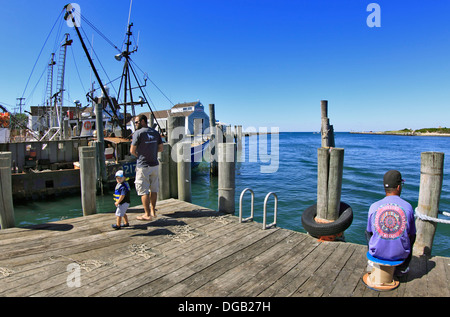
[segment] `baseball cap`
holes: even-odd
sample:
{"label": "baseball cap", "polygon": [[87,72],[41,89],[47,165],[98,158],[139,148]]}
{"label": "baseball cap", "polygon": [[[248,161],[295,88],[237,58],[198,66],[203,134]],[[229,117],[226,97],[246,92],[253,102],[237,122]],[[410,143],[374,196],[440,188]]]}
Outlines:
{"label": "baseball cap", "polygon": [[395,188],[399,185],[401,185],[404,181],[402,178],[401,174],[399,171],[395,170],[389,170],[389,171],[385,173],[383,180],[384,187],[387,188]]}
{"label": "baseball cap", "polygon": [[120,170],[116,172],[115,177],[124,177],[124,174],[122,170]]}

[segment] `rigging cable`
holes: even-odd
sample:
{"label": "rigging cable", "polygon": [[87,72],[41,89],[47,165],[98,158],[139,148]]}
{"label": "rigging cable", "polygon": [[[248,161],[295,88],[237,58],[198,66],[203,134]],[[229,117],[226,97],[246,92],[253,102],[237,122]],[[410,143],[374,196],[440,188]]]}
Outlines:
{"label": "rigging cable", "polygon": [[59,14],[59,15],[54,24],[43,45],[40,51],[37,59],[35,62],[30,75],[28,79],[24,90],[21,97],[23,98],[27,89],[29,83],[33,73],[41,55],[46,44],[58,21],[60,21],[61,17],[62,14],[64,10]]}
{"label": "rigging cable", "polygon": [[[147,75],[147,78],[156,88],[170,103],[172,106],[176,106],[175,105],[162,91]],[[130,58],[130,60],[143,74],[147,74],[141,69],[140,69],[138,65]]]}
{"label": "rigging cable", "polygon": [[110,40],[99,30],[88,20],[83,16],[81,16],[82,20],[85,22],[96,32],[109,44],[119,52],[121,53],[121,50]]}
{"label": "rigging cable", "polygon": [[76,61],[75,56],[73,49],[72,45],[71,47],[70,45],[70,49],[72,53],[72,58],[73,56],[74,63],[78,77],[80,81],[80,83],[83,89],[83,91],[87,91],[86,90],[83,84],[79,71]]}
{"label": "rigging cable", "polygon": [[[134,76],[139,88],[145,99],[146,100],[147,100],[141,85],[140,84],[138,80],[134,70],[131,64],[131,62],[129,65],[132,72]],[[156,116],[155,116],[153,111],[147,101],[148,108],[149,106],[150,111],[155,118],[156,119]],[[157,125],[162,132],[162,129],[158,122],[158,120],[156,120],[156,122]]]}
{"label": "rigging cable", "polygon": [[[96,57],[98,62],[100,65],[103,71],[109,82],[112,82],[107,73],[100,60],[100,59],[96,53],[94,49],[91,45],[89,41],[88,42],[89,46],[90,46],[92,51]],[[87,36],[83,28],[81,27],[78,28],[82,30],[85,37],[86,39],[87,37]],[[117,96],[117,92],[114,86],[112,85],[113,88]]]}

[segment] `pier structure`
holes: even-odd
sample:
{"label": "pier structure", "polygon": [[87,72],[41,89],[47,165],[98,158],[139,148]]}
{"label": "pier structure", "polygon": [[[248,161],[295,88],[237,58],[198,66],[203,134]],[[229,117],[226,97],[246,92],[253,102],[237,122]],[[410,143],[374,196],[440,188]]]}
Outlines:
{"label": "pier structure", "polygon": [[0,229],[0,296],[21,296],[62,297],[81,296],[104,297],[108,296],[159,297],[329,297],[450,297],[450,259],[445,257],[413,257],[408,276],[397,289],[389,292],[377,292],[366,287],[361,279],[366,269],[366,246],[341,242],[321,242],[307,234],[275,227],[265,230],[255,222],[239,223],[238,217],[174,199],[158,202],[158,218],[150,222],[139,222],[134,218],[143,212],[143,206],[131,207],[128,212],[131,226],[117,231],[110,228],[115,218],[113,213],[103,213],[22,228]]}
{"label": "pier structure", "polygon": [[11,152],[0,152],[0,184],[1,188],[0,201],[0,228],[11,228],[15,226],[14,208],[13,206],[11,176]]}
{"label": "pier structure", "polygon": [[[257,223],[242,223],[234,216],[236,143],[218,143],[219,166],[218,211],[191,204],[190,199],[190,171],[184,159],[177,160],[178,199],[161,197],[158,206],[158,219],[145,223],[134,220],[133,214],[142,212],[143,206],[129,208],[131,227],[116,231],[110,229],[113,213],[97,214],[83,211],[84,217],[21,228],[2,228],[0,235],[0,296],[240,296],[446,296],[450,296],[450,258],[430,256],[434,232],[421,223],[428,220],[418,219],[418,242],[410,268],[410,272],[398,288],[387,293],[380,293],[365,287],[361,278],[366,269],[366,246],[338,241],[323,241],[310,235],[274,227],[262,229]],[[443,153],[425,152],[422,157],[419,210],[432,216],[438,208],[442,176]],[[87,194],[95,184],[86,177],[95,173],[95,147],[81,147],[80,158],[83,189]],[[328,154],[328,186],[339,187],[342,176],[343,155],[332,160],[332,148],[318,151]],[[160,173],[167,175],[170,171],[169,162],[174,160],[169,156],[170,144],[166,144],[160,156]],[[327,187],[328,207],[331,201],[340,199],[340,191],[335,190],[333,195]],[[179,158],[187,153],[184,146],[179,146],[174,154]],[[163,196],[169,196],[170,185],[165,183]],[[9,153],[0,153],[3,164]],[[3,212],[0,221],[8,218]],[[4,179],[3,167],[0,176]]]}

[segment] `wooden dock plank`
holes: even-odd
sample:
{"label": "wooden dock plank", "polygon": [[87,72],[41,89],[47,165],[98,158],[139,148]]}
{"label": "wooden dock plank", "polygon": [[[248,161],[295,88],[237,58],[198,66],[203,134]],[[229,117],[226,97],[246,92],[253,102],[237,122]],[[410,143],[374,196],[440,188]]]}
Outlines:
{"label": "wooden dock plank", "polygon": [[[186,296],[198,287],[210,281],[212,274],[218,274],[223,271],[226,267],[221,267],[221,265],[226,258],[247,247],[253,243],[270,234],[270,232],[265,232],[254,228],[240,228],[239,232],[230,231],[227,235],[222,238],[219,245],[214,240],[209,243],[210,249],[205,249],[205,245],[196,250],[197,257],[190,257],[191,262],[184,264],[182,269],[178,269],[174,272],[151,284],[145,285],[127,294],[129,296],[146,295],[144,296],[156,295],[164,290],[161,286],[175,286],[176,290],[177,296]],[[176,296],[170,293],[174,290],[166,292],[164,296]],[[212,264],[216,266],[215,272],[210,273]],[[179,266],[178,261],[174,263],[176,269]],[[245,235],[250,239],[241,239]]]}
{"label": "wooden dock plank", "polygon": [[[158,267],[158,265],[166,265],[168,260],[181,256],[201,246],[202,242],[195,244],[189,242],[188,247],[178,239],[176,244],[174,245],[175,238],[179,238],[180,234],[174,234],[175,228],[189,226],[190,229],[200,231],[209,226],[211,231],[216,231],[220,233],[220,225],[212,223],[207,219],[202,219],[188,224],[183,221],[174,221],[174,219],[163,218],[152,223],[147,234],[141,235],[141,241],[145,242],[146,250],[146,254],[140,254],[148,257],[147,261],[142,261],[142,257],[136,260],[136,257],[130,259],[133,264],[132,266],[124,262],[125,266],[121,267],[120,259],[116,257],[113,262],[117,264],[117,269],[113,270],[113,276],[107,279],[103,278],[98,279],[98,275],[96,272],[96,277],[97,281],[91,282],[83,289],[76,290],[76,295],[86,294],[107,296],[108,292],[117,292],[118,288],[123,292],[127,292],[127,287],[132,288],[142,281],[140,274],[148,274],[152,278],[157,278],[149,270],[153,267]],[[122,254],[129,253],[130,242],[126,249],[120,250]],[[161,231],[160,226],[164,225],[165,231]],[[128,274],[123,274],[124,269]]]}
{"label": "wooden dock plank", "polygon": [[364,275],[367,262],[364,252],[360,252],[360,247],[357,245],[353,245],[354,249],[350,257],[341,270],[338,275],[333,286],[333,288],[328,295],[334,297],[350,296],[353,294],[362,276]]}
{"label": "wooden dock plank", "polygon": [[[264,230],[256,223],[239,223],[237,217],[176,200],[158,202],[158,219],[151,222],[138,222],[135,215],[143,212],[142,205],[128,210],[132,227],[116,231],[109,226],[116,220],[113,213],[101,214],[59,221],[26,228],[16,228],[0,230],[0,296],[192,296],[249,297],[266,296],[348,296],[369,297],[450,296],[450,259],[442,257],[422,258],[413,257],[410,273],[395,291],[381,293],[369,289],[360,281],[366,267],[366,246],[340,242],[320,242],[306,234],[279,228]],[[81,271],[81,287],[68,287],[68,264],[79,264]]]}
{"label": "wooden dock plank", "polygon": [[296,233],[286,239],[286,243],[283,243],[282,248],[278,248],[285,254],[278,255],[273,253],[272,257],[268,258],[265,265],[253,276],[244,283],[241,283],[230,295],[231,297],[236,296],[253,297],[259,296],[263,292],[268,289],[278,280],[295,266],[298,261],[298,255],[304,252],[310,244],[306,242],[307,236]]}
{"label": "wooden dock plank", "polygon": [[273,249],[274,246],[278,246],[280,242],[284,241],[291,233],[283,230],[274,229],[276,230],[266,230],[271,234],[243,249],[241,249],[211,266],[206,269],[208,276],[208,283],[197,289],[188,296],[216,296],[223,297],[227,296],[242,283],[252,276],[258,269],[258,263],[262,258],[265,259],[270,253],[266,251]]}

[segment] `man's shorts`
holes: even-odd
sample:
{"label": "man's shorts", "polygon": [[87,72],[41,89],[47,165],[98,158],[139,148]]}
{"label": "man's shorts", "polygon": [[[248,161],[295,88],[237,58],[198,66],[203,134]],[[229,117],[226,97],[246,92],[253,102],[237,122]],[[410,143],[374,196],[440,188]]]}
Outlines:
{"label": "man's shorts", "polygon": [[117,207],[115,215],[119,217],[121,217],[125,216],[127,210],[129,206],[129,203],[124,203],[119,205],[117,206],[119,207]]}
{"label": "man's shorts", "polygon": [[159,192],[159,181],[158,166],[154,166],[152,167],[136,167],[136,171],[135,186],[138,196],[148,195],[151,192],[155,193]]}

